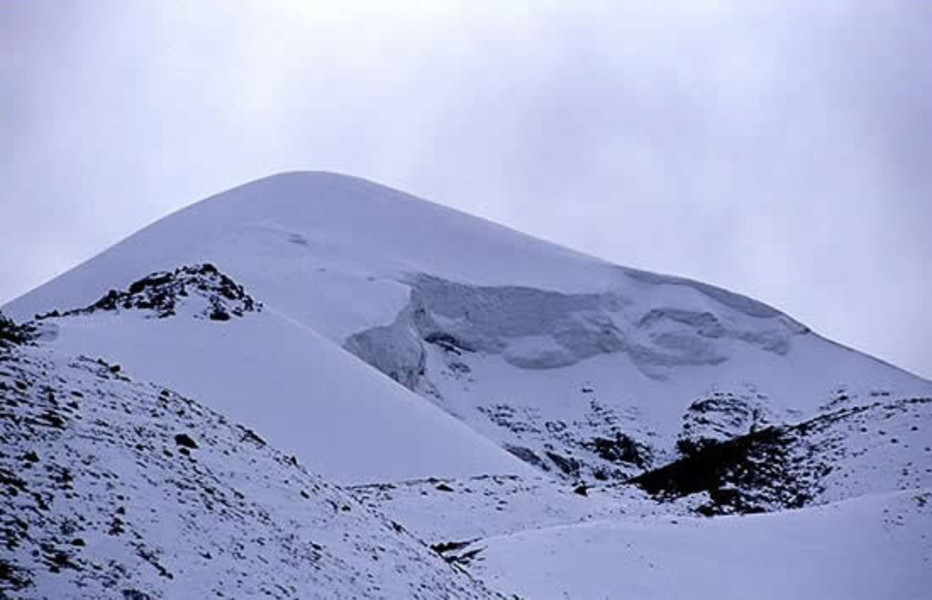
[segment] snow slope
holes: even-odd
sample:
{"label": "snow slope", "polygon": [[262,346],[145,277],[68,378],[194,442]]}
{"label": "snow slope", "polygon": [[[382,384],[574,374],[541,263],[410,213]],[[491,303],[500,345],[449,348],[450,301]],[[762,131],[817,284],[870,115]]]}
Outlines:
{"label": "snow slope", "polygon": [[[238,422],[246,423],[282,450],[293,454],[332,481],[355,483],[432,476],[464,476],[488,473],[518,473],[530,470],[525,465],[430,404],[391,381],[309,329],[261,305],[236,317],[230,302],[218,292],[215,282],[223,274],[188,266],[165,276],[143,279],[136,294],[127,293],[122,302],[135,302],[130,309],[119,303],[108,309],[93,308],[41,321],[44,340],[68,355],[104,356],[148,380],[159,381],[187,395],[206,399],[207,404]],[[156,293],[175,302],[170,315],[137,304]],[[221,304],[232,316],[222,321],[204,317]],[[186,286],[186,295],[175,298],[173,286]],[[424,452],[424,448],[443,448],[442,452]]]}
{"label": "snow slope", "polygon": [[773,514],[702,519],[680,517],[634,521],[601,521],[529,531],[487,539],[460,552],[482,548],[471,563],[473,571],[505,593],[541,600],[571,598],[636,598],[660,600],[834,598],[850,600],[889,598],[916,599],[928,597],[932,581],[932,491],[916,491],[860,498],[806,509]]}

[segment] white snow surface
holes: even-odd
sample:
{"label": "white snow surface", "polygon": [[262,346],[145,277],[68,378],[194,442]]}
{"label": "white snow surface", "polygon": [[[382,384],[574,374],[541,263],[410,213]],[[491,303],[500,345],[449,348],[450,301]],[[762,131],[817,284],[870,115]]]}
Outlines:
{"label": "white snow surface", "polygon": [[[301,172],[278,175],[235,188],[170,215],[2,308],[18,321],[59,310],[37,321],[40,350],[29,350],[35,376],[91,385],[94,362],[60,357],[102,357],[138,379],[172,389],[172,402],[201,401],[198,423],[170,418],[172,427],[199,427],[200,435],[228,445],[227,418],[245,425],[283,453],[223,459],[212,447],[193,451],[218,473],[246,471],[258,512],[269,511],[274,526],[306,518],[317,527],[323,497],[352,503],[355,521],[340,529],[355,542],[333,547],[347,556],[324,567],[324,576],[274,568],[294,564],[294,539],[284,535],[272,555],[262,554],[253,544],[267,523],[237,529],[223,518],[217,526],[250,549],[222,567],[242,574],[238,597],[258,594],[269,581],[286,586],[280,597],[297,597],[310,584],[320,597],[433,595],[451,597],[494,594],[462,574],[464,569],[503,594],[531,598],[921,598],[931,585],[932,383],[819,336],[790,317],[758,301],[701,283],[617,266],[364,180],[328,173]],[[698,519],[694,510],[716,500],[704,491],[659,502],[625,480],[684,458],[683,441],[698,445],[709,441],[750,443],[744,461],[778,465],[770,480],[740,481],[741,491],[771,514]],[[231,278],[255,305],[197,288],[197,276],[165,306],[162,287],[132,297],[141,277],[209,263]],[[157,518],[136,530],[170,568],[194,556],[170,551],[170,534],[196,512],[170,512],[174,530],[160,531]],[[111,400],[110,419],[129,401],[128,427],[151,385],[120,381],[93,385]],[[170,598],[181,588],[144,572],[152,565],[137,553],[127,567],[131,577]],[[130,447],[100,458],[117,477],[132,470],[134,489],[156,490],[134,470]],[[311,517],[291,504],[297,489],[271,481],[276,477],[316,485]],[[209,569],[203,579],[180,579],[204,594],[231,585]],[[401,547],[381,535],[365,540],[363,530],[403,524]],[[773,498],[804,493],[807,507],[790,511]],[[421,539],[455,566],[437,571],[438,556],[417,554]],[[144,465],[159,477],[178,478],[170,461]],[[391,559],[374,565],[364,550],[386,545]],[[780,433],[768,443],[747,436],[771,427]],[[112,550],[100,532],[92,555]],[[196,544],[217,544],[205,526]]]}
{"label": "white snow surface", "polygon": [[883,598],[926,599],[932,586],[932,494],[927,489],[886,495],[868,496],[827,505],[772,514],[708,519],[673,517],[632,520],[609,520],[531,530],[511,535],[488,538],[465,550],[482,548],[471,563],[475,572],[504,593],[542,600],[563,598],[681,600],[697,599],[736,600],[783,600],[790,598],[873,600]]}

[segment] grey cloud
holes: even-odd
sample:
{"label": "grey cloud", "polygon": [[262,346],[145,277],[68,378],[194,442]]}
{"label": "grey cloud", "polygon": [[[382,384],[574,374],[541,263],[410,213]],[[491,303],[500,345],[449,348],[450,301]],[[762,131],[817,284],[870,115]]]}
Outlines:
{"label": "grey cloud", "polygon": [[932,358],[918,341],[932,334],[932,319],[924,305],[932,287],[928,274],[932,204],[926,163],[932,138],[932,71],[926,67],[932,11],[924,2],[626,2],[539,3],[532,10],[501,3],[339,3],[188,3],[99,1],[6,3],[0,19],[0,125],[6,144],[0,146],[0,175],[6,183],[3,209],[20,223],[5,239],[0,261],[0,299],[10,299],[169,211],[240,182],[288,169],[329,169],[374,179],[627,265],[679,274],[741,291],[778,306],[826,335],[932,377]]}

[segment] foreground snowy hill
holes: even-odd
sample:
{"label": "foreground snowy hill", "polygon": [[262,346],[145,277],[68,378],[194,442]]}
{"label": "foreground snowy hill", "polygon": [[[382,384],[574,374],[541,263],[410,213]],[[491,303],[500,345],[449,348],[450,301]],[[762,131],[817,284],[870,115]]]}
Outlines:
{"label": "foreground snowy hill", "polygon": [[45,347],[0,348],[0,438],[0,596],[7,598],[120,598],[138,600],[161,598],[307,598],[494,597],[493,593],[444,561],[400,526],[374,515],[341,490],[308,473],[295,459],[272,449],[256,433],[168,389],[131,379],[120,367],[99,359],[64,356]]}

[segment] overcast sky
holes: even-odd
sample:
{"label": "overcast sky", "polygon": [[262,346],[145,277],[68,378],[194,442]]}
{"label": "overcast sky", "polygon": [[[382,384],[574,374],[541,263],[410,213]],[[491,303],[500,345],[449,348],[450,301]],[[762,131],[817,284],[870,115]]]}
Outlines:
{"label": "overcast sky", "polygon": [[0,241],[0,304],[77,264],[168,212],[232,186],[286,169],[330,170],[366,177],[619,263],[698,279],[760,298],[830,337],[932,378],[932,94],[932,2],[869,0],[648,1],[578,2],[330,1],[10,0],[0,3],[0,166],[3,232]]}

